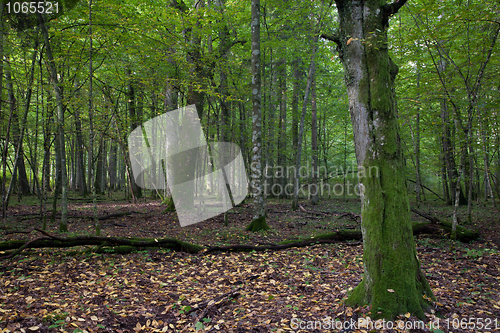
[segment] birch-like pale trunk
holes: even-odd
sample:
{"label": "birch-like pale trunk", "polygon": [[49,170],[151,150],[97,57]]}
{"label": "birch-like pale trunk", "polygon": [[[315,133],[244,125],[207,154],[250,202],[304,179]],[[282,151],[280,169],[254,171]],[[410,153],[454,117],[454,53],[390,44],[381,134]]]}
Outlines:
{"label": "birch-like pale trunk", "polygon": [[252,133],[251,186],[253,197],[253,216],[252,221],[246,230],[253,231],[270,229],[266,222],[266,207],[264,197],[262,166],[262,126],[261,103],[260,46],[260,0],[252,0],[251,7],[251,40],[252,38],[251,53],[252,81],[252,103],[253,107],[252,114]]}

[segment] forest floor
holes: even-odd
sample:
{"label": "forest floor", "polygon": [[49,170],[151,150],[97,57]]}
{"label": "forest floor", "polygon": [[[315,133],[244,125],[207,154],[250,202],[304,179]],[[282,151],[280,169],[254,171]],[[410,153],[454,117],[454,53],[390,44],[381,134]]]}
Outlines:
{"label": "forest floor", "polygon": [[[416,237],[419,260],[437,299],[423,322],[407,314],[392,322],[368,322],[369,308],[347,308],[341,303],[350,290],[360,282],[362,273],[362,247],[358,242],[316,245],[308,247],[264,252],[189,254],[165,250],[141,251],[129,254],[95,253],[84,248],[29,250],[12,259],[4,260],[0,269],[0,332],[187,332],[201,331],[220,332],[329,332],[349,328],[344,332],[500,332],[500,224],[497,208],[474,206],[473,224],[463,224],[468,228],[481,231],[481,240],[468,244],[422,235]],[[251,205],[242,205],[229,211],[229,224],[224,226],[222,215],[185,228],[180,227],[175,213],[164,213],[165,208],[156,200],[145,200],[135,204],[124,201],[98,202],[98,216],[127,212],[131,214],[102,220],[104,235],[156,238],[168,237],[206,246],[238,244],[264,245],[275,244],[285,239],[302,238],[341,229],[359,228],[359,200],[324,200],[317,207],[302,201],[303,210],[292,212],[288,201],[274,200],[269,201],[268,231],[253,233],[244,230],[251,220]],[[41,226],[37,205],[18,204],[9,208],[0,241],[37,238],[36,232],[20,233]],[[69,235],[93,235],[92,203],[79,201],[69,206]],[[443,220],[451,221],[451,208],[434,204],[419,209]],[[48,224],[48,232],[58,236],[56,224]],[[466,207],[460,207],[459,216],[465,221]],[[413,221],[424,221],[416,215],[412,215]]]}

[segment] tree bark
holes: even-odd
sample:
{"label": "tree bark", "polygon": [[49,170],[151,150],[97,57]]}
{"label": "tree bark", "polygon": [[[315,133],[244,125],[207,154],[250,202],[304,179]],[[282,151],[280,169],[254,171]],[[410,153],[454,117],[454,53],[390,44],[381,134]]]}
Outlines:
{"label": "tree bark", "polygon": [[[2,177],[1,181],[2,193],[2,218],[6,218],[6,207],[5,205],[6,191],[5,184],[6,186],[7,158],[7,154],[8,140],[11,121],[11,117],[9,117],[7,131],[5,135],[4,147],[2,147]],[[4,4],[3,0],[0,4],[0,111],[2,110],[2,100],[1,96],[3,96],[3,79],[4,73],[3,69],[4,47]],[[0,117],[3,117],[3,113],[0,112]],[[5,120],[1,119],[2,123]]]}
{"label": "tree bark", "polygon": [[266,207],[264,199],[264,191],[262,185],[263,178],[262,169],[262,126],[261,103],[260,46],[260,0],[252,0],[251,5],[251,32],[252,40],[251,53],[252,75],[252,101],[253,105],[252,126],[252,149],[251,178],[253,198],[253,215],[252,222],[248,225],[247,230],[252,231],[265,230],[270,229],[266,222]]}
{"label": "tree bark", "polygon": [[113,140],[111,143],[110,152],[108,174],[109,182],[109,186],[110,190],[115,191],[116,191],[118,186],[117,181],[117,148],[116,144]]}
{"label": "tree bark", "polygon": [[315,75],[313,75],[311,86],[311,121],[312,125],[311,132],[312,168],[312,183],[311,204],[316,205],[319,201],[318,175],[319,170],[318,157],[318,145],[317,141],[318,137],[317,114],[317,105],[316,84]]}
{"label": "tree bark", "polygon": [[[139,120],[136,111],[135,100],[136,98],[134,85],[132,81],[131,73],[130,69],[126,69],[129,77],[128,87],[127,89],[128,107],[130,122],[130,131],[134,130],[139,125]],[[133,198],[142,198],[142,189],[138,186],[134,177],[130,178],[131,190],[133,194]]]}
{"label": "tree bark", "polygon": [[[32,89],[34,78],[35,65],[38,52],[38,30],[36,30],[36,34],[29,76],[28,89],[27,87],[25,107],[19,132],[17,136],[17,143],[13,174],[15,174],[18,168],[19,182],[19,195],[26,195],[31,193],[27,177],[24,161],[23,143],[24,137],[24,133],[26,126],[28,113],[31,100]],[[13,91],[12,82],[10,72],[10,66],[9,70],[6,74],[9,78],[7,83],[9,91],[9,102],[12,94],[12,102],[15,103],[15,99]],[[6,208],[8,205],[9,199],[11,191],[11,185],[8,190],[5,206]],[[18,122],[14,127],[14,129],[19,126]]]}
{"label": "tree bark", "polygon": [[296,158],[294,172],[294,191],[292,203],[292,210],[298,209],[298,200],[299,192],[300,176],[299,172],[301,164],[301,159],[303,140],[304,125],[305,119],[305,114],[307,109],[307,105],[309,93],[315,70],[315,66],[314,57],[316,50],[316,44],[317,40],[315,39],[313,43],[313,48],[314,48],[308,75],[307,85],[305,90],[303,104],[300,123],[298,137],[297,145]]}
{"label": "tree bark", "polygon": [[40,28],[44,38],[46,51],[50,72],[51,79],[55,93],[58,113],[57,115],[58,121],[58,131],[60,143],[61,173],[61,187],[62,191],[61,208],[61,218],[59,226],[59,230],[62,232],[67,232],[67,203],[68,189],[66,167],[65,137],[64,128],[64,108],[62,100],[62,95],[54,59],[53,56],[49,39],[47,28],[45,24],[45,19],[39,12],[37,15]]}
{"label": "tree bark", "polygon": [[280,98],[279,107],[279,126],[278,147],[279,145],[278,154],[278,167],[274,176],[280,180],[278,182],[280,190],[278,194],[280,198],[285,198],[286,194],[285,191],[287,184],[287,177],[286,170],[287,162],[285,153],[287,148],[287,137],[286,132],[287,128],[287,80],[286,82],[287,71],[286,60],[282,59],[278,66],[279,88],[280,93],[279,100]]}
{"label": "tree bark", "polygon": [[362,280],[346,301],[350,305],[371,305],[373,316],[394,319],[397,315],[409,312],[423,319],[424,312],[429,307],[425,298],[435,298],[420,268],[411,226],[404,160],[395,105],[394,81],[399,67],[389,58],[387,32],[389,16],[387,13],[396,13],[395,7],[403,5],[406,1],[400,0],[391,5],[386,5],[385,0],[368,0],[364,1],[336,0],[340,18],[340,57],[343,62],[349,102],[349,108],[354,131],[355,146],[358,170],[364,170],[364,174],[358,174],[362,206],[363,261],[364,273]]}
{"label": "tree bark", "polygon": [[[420,162],[420,106],[417,104],[417,110],[415,124],[415,129],[414,150],[415,158],[416,180],[416,197],[417,207],[420,207],[421,201],[421,185]],[[417,92],[420,87],[420,73],[417,67]],[[420,98],[419,93],[417,93],[417,102],[419,104]]]}
{"label": "tree bark", "polygon": [[[16,153],[14,160],[14,164],[12,172],[12,176],[5,200],[5,206],[7,209],[10,198],[15,186],[17,185],[19,198],[23,195],[29,194],[30,190],[24,160],[23,144],[22,144],[27,115],[27,110],[25,110],[21,127],[20,126],[19,118],[17,112],[17,100],[15,97],[9,57],[6,57],[6,60],[4,64],[5,68],[5,76],[8,94],[8,99],[12,116],[11,130],[13,135],[12,140]],[[31,94],[31,85],[28,89],[30,96]]]}
{"label": "tree bark", "polygon": [[76,142],[76,188],[83,197],[87,196],[87,188],[85,174],[84,149],[82,129],[80,115],[78,109],[75,112],[75,120]]}

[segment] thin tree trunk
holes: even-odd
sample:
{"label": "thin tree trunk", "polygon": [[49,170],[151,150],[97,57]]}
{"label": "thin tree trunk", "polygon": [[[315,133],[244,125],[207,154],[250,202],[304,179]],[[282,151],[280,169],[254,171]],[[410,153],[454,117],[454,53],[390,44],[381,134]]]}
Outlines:
{"label": "thin tree trunk", "polygon": [[[450,199],[454,200],[455,196],[456,182],[458,175],[453,151],[453,147],[451,139],[451,135],[449,114],[446,100],[442,100],[441,116],[443,123],[443,130],[442,137],[443,151],[446,168],[447,172],[447,176],[449,183],[449,187],[451,190],[451,194]],[[460,193],[460,203],[463,203],[465,200],[465,196],[464,198],[461,190]],[[452,202],[449,202],[447,204],[451,206]]]}
{"label": "thin tree trunk", "polygon": [[[89,185],[92,189],[93,215],[95,230],[95,236],[101,236],[101,223],[98,218],[97,205],[97,189],[94,183],[96,179],[95,171],[93,161],[93,156],[95,137],[94,127],[93,93],[93,46],[92,23],[92,0],[90,0],[89,3],[89,69],[89,124],[90,128],[89,139],[89,163],[88,167],[90,176],[89,177]],[[103,140],[101,135],[101,141]]]}
{"label": "thin tree trunk", "polygon": [[[4,147],[2,147],[2,177],[1,181],[2,193],[2,218],[6,218],[6,208],[5,204],[6,192],[7,170],[7,151],[9,138],[9,134],[12,117],[12,113],[9,117],[7,129],[5,136]],[[3,13],[5,3],[2,0],[0,3],[0,111],[2,110],[2,106],[3,86],[3,80],[4,72],[3,68],[4,50],[4,11]]]}
{"label": "thin tree trunk", "polygon": [[[417,207],[420,207],[421,201],[422,201],[421,196],[421,185],[420,162],[420,107],[418,104],[420,100],[419,92],[417,94],[417,111],[416,115],[415,134],[415,141],[414,146],[416,177],[416,195]],[[419,91],[420,86],[420,73],[417,68],[417,91]]]}
{"label": "thin tree trunk", "polygon": [[287,141],[287,82],[286,77],[287,73],[286,68],[286,61],[284,58],[278,66],[279,86],[280,95],[279,97],[280,101],[279,106],[280,111],[279,122],[279,129],[278,144],[279,148],[278,153],[278,167],[274,176],[280,180],[276,183],[280,184],[279,198],[284,198],[288,195],[286,194],[287,182],[287,175],[286,171],[287,163],[286,157]]}
{"label": "thin tree trunk", "polygon": [[262,185],[263,176],[262,173],[262,135],[263,131],[262,126],[261,101],[261,85],[260,40],[260,0],[252,0],[251,5],[251,32],[252,40],[251,53],[252,75],[252,101],[253,105],[252,126],[252,150],[251,177],[253,197],[253,215],[252,222],[248,225],[247,230],[252,231],[265,230],[270,229],[266,222],[266,207]]}
{"label": "thin tree trunk", "polygon": [[111,191],[116,191],[118,186],[117,181],[117,148],[116,144],[113,140],[111,143],[110,152],[108,173],[109,183],[109,187]]}
{"label": "thin tree trunk", "polygon": [[85,173],[84,150],[83,138],[80,114],[77,109],[75,113],[76,151],[76,186],[78,190],[82,196],[86,197],[88,193],[87,188]]}
{"label": "thin tree trunk", "polygon": [[55,177],[54,175],[55,182],[53,194],[52,208],[51,223],[55,222],[55,218],[57,209],[57,204],[58,198],[61,192],[61,163],[60,144],[59,133],[55,133],[54,138],[55,163],[55,167],[52,169],[55,169]]}
{"label": "thin tree trunk", "polygon": [[301,82],[302,77],[301,66],[302,63],[300,59],[297,59],[292,62],[293,80],[293,86],[292,103],[291,107],[292,111],[292,140],[293,152],[297,152],[298,142],[299,110],[299,106]]}
{"label": "thin tree trunk", "polygon": [[94,182],[94,186],[96,193],[97,194],[101,194],[104,192],[103,185],[103,180],[102,176],[103,168],[104,138],[103,140],[102,134],[99,139],[99,143],[97,156],[97,160],[95,168]]}
{"label": "thin tree trunk", "polygon": [[485,181],[484,190],[484,198],[485,204],[488,200],[488,197],[491,196],[493,204],[495,208],[495,199],[493,191],[492,184],[490,177],[489,149],[488,141],[486,135],[485,125],[483,122],[483,116],[482,116],[477,118],[479,119],[481,137],[483,152],[484,176],[484,183]]}
{"label": "thin tree trunk", "polygon": [[[136,112],[135,101],[136,98],[135,93],[135,89],[132,81],[130,68],[127,72],[129,79],[127,91],[128,104],[128,108],[130,121],[130,131],[134,130],[139,124],[138,117]],[[134,177],[132,177],[129,181],[131,185],[131,189],[134,198],[138,198],[142,197],[142,189],[138,186]]]}
{"label": "thin tree trunk", "polygon": [[[19,171],[20,194],[25,195],[30,193],[29,185],[25,169],[22,145],[24,138],[24,131],[26,127],[28,113],[31,100],[32,88],[34,80],[34,74],[38,48],[38,28],[36,32],[35,42],[29,75],[29,80],[27,88],[25,107],[20,130],[17,140],[18,141],[13,171],[12,174],[15,174],[17,168]],[[6,74],[9,93],[9,101],[15,104],[15,98],[13,92],[12,81],[10,71],[10,65],[9,70]],[[6,199],[5,207],[7,208],[12,188],[9,186]],[[11,181],[10,185],[13,185]]]}
{"label": "thin tree trunk", "polygon": [[272,58],[272,52],[271,55],[271,72],[269,104],[268,119],[268,131],[267,160],[266,165],[269,170],[271,170],[271,174],[268,172],[265,173],[266,181],[266,185],[269,189],[268,194],[274,196],[272,189],[274,185],[274,178],[275,156],[275,129],[276,125],[275,112],[277,100],[277,86],[276,88],[277,82],[276,64]]}
{"label": "thin tree trunk", "polygon": [[311,84],[311,121],[312,125],[311,132],[311,139],[312,161],[312,188],[313,192],[311,195],[311,202],[314,206],[319,202],[318,173],[319,172],[318,157],[318,145],[317,141],[318,137],[317,129],[318,131],[317,120],[317,104],[316,85],[315,74],[313,77]]}
{"label": "thin tree trunk", "polygon": [[301,164],[302,145],[304,128],[305,116],[310,89],[314,74],[315,70],[315,65],[314,58],[316,51],[316,37],[313,43],[313,52],[311,62],[309,70],[306,88],[304,98],[301,117],[300,122],[297,145],[296,158],[294,172],[294,192],[292,204],[292,210],[298,210],[298,199],[300,187],[299,172]]}
{"label": "thin tree trunk", "polygon": [[452,224],[451,239],[456,241],[457,237],[457,232],[458,218],[457,213],[459,205],[460,199],[460,183],[462,172],[461,170],[458,176],[456,185],[454,203],[453,215]]}
{"label": "thin tree trunk", "polygon": [[47,57],[50,70],[51,79],[55,92],[58,114],[58,130],[60,143],[61,165],[61,186],[62,190],[61,209],[61,218],[59,226],[59,230],[62,232],[68,232],[67,223],[67,205],[68,189],[66,167],[65,137],[64,128],[64,110],[61,91],[58,80],[57,72],[52,52],[47,29],[45,23],[45,19],[39,12],[37,15],[39,24],[44,38]]}
{"label": "thin tree trunk", "polygon": [[[291,129],[292,139],[292,145],[295,159],[298,151],[299,111],[299,103],[301,90],[302,70],[302,62],[300,58],[298,58],[292,62],[293,82],[292,101],[291,105],[292,119]],[[295,194],[295,185],[298,180],[295,176],[297,172],[293,172],[291,176],[292,177],[293,191],[291,197],[294,198]],[[292,201],[292,209],[294,206],[294,201]]]}

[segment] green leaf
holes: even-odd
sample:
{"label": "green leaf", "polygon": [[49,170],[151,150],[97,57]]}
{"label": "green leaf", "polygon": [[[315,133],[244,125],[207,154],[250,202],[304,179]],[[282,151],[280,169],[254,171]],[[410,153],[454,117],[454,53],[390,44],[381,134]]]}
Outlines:
{"label": "green leaf", "polygon": [[202,330],[204,326],[203,323],[202,324],[199,320],[197,323],[196,321],[195,328],[197,330]]}

